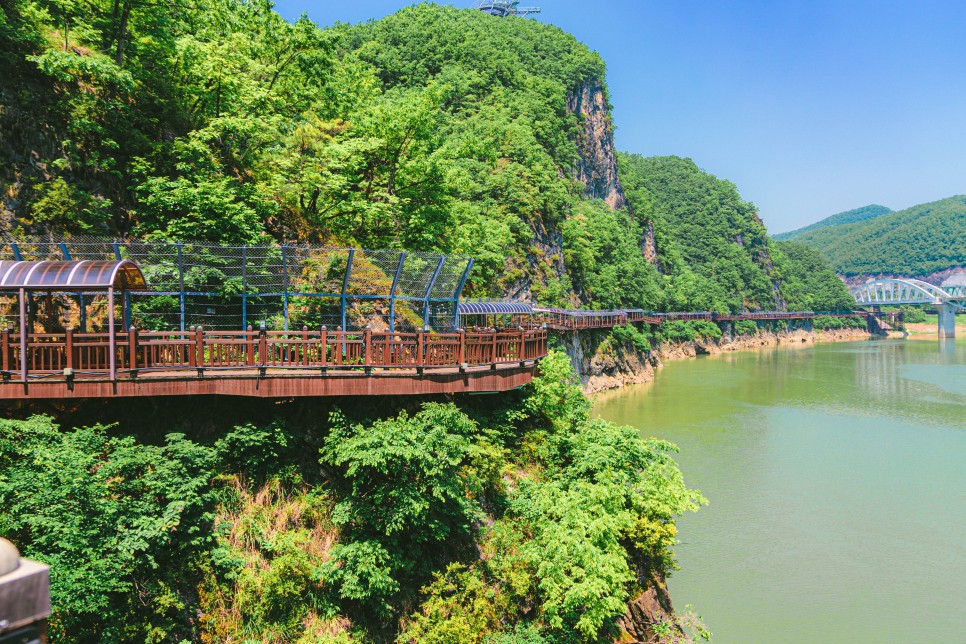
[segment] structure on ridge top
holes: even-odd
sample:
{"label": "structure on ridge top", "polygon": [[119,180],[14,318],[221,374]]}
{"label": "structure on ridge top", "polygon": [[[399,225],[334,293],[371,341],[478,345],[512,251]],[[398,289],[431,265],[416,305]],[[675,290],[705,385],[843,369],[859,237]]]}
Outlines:
{"label": "structure on ridge top", "polygon": [[516,1],[490,0],[482,0],[477,4],[476,8],[491,15],[501,17],[514,16],[518,16],[541,13],[541,8],[537,7],[520,7],[520,2]]}

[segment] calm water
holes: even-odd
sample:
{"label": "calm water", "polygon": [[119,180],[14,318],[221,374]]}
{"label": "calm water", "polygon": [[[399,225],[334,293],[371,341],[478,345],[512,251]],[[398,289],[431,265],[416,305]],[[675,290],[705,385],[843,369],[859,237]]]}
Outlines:
{"label": "calm water", "polygon": [[711,629],[716,643],[966,642],[966,338],[957,344],[920,341],[891,341],[830,344],[809,348],[749,352],[669,363],[653,383],[625,390],[599,401],[596,411],[606,418],[643,428],[644,434],[672,440],[682,449],[679,459],[689,484],[701,490],[712,504],[680,522],[679,570],[669,581],[676,607],[691,603]]}

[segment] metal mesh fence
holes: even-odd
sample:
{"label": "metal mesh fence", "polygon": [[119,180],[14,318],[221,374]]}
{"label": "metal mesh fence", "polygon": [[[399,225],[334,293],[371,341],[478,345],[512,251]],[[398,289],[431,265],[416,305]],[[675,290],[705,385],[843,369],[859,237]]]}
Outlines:
{"label": "metal mesh fence", "polygon": [[[73,237],[65,241],[46,239],[7,239],[0,241],[0,260],[129,259],[138,263],[151,290],[124,295],[125,323],[153,330],[183,329],[199,325],[214,329],[234,329],[265,324],[270,330],[323,326],[351,330],[369,326],[376,330],[413,330],[425,326],[444,331],[456,326],[456,305],[473,263],[469,258],[444,256],[434,253],[332,248],[308,244],[240,246],[225,246],[202,243],[126,241],[87,237]],[[9,303],[0,302],[0,324],[15,312]],[[78,310],[90,305],[78,293],[75,298]]]}

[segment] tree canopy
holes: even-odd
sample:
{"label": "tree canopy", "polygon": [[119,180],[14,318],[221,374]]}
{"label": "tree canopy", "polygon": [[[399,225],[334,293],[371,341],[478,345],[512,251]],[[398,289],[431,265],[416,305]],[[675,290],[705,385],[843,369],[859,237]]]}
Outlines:
{"label": "tree canopy", "polygon": [[893,212],[890,208],[875,204],[847,211],[830,216],[815,223],[795,230],[773,235],[773,239],[780,241],[789,241],[808,233],[823,228],[848,224],[863,221]]}
{"label": "tree canopy", "polygon": [[796,241],[816,249],[824,255],[836,271],[845,275],[865,275],[892,274],[908,276],[926,276],[949,268],[966,266],[966,196],[955,196],[860,222],[819,229],[799,236]]}

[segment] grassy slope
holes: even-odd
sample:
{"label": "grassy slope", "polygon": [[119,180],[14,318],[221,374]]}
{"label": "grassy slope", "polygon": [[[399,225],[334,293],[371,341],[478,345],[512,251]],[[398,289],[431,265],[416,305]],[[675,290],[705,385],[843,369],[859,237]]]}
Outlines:
{"label": "grassy slope", "polygon": [[794,230],[773,235],[773,239],[780,241],[788,241],[799,237],[807,233],[824,228],[849,224],[869,220],[893,212],[890,208],[877,204],[873,204],[833,215],[810,225]]}
{"label": "grassy slope", "polygon": [[966,265],[966,196],[955,196],[861,222],[817,230],[803,235],[795,240],[822,251],[837,272],[845,275],[880,274],[926,275],[952,267]]}

